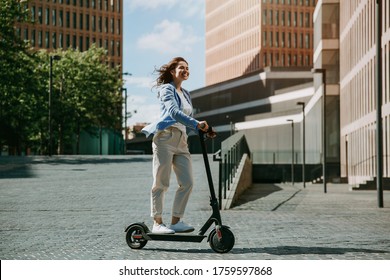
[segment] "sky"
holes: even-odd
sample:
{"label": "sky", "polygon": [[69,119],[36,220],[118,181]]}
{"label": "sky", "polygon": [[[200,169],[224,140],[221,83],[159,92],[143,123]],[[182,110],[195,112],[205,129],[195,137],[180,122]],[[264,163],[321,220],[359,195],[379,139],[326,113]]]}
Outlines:
{"label": "sky", "polygon": [[138,111],[127,120],[128,127],[137,123],[156,121],[159,115],[159,104],[157,98],[157,90],[152,86],[157,77],[153,70],[168,62],[174,57],[181,56],[188,60],[190,71],[190,78],[181,85],[189,91],[204,87],[205,83],[205,22],[204,12],[205,6],[204,0],[123,0],[123,71],[133,74],[123,76],[124,84],[128,94],[127,105],[128,112]]}

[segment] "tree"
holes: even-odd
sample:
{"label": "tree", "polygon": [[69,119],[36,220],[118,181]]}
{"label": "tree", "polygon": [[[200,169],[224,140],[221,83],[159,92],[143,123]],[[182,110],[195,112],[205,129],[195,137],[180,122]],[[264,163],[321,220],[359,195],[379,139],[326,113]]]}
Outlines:
{"label": "tree", "polygon": [[53,67],[53,126],[57,127],[54,136],[58,145],[57,152],[62,155],[68,146],[72,145],[74,137],[76,137],[76,153],[79,153],[80,137],[80,132],[85,131],[95,136],[97,127],[99,130],[99,136],[101,140],[101,133],[103,128],[121,130],[121,112],[122,98],[118,89],[121,88],[121,83],[119,69],[112,69],[107,64],[107,55],[106,51],[93,45],[89,50],[82,52],[71,49],[64,51],[59,50],[54,54],[62,57]]}
{"label": "tree", "polygon": [[121,76],[118,68],[109,67],[107,54],[104,49],[93,46],[87,51],[83,52],[71,49],[65,51],[58,50],[51,54],[46,51],[35,51],[29,48],[27,43],[22,41],[15,32],[15,22],[27,22],[29,14],[26,5],[17,0],[0,0],[0,64],[2,68],[0,72],[0,152],[3,145],[8,145],[12,154],[22,154],[23,150],[30,148],[41,154],[46,154],[49,141],[48,124],[49,61],[49,55],[59,55],[62,59],[53,63],[52,119],[53,137],[57,146],[57,153],[62,154],[71,146],[76,136],[78,150],[81,131],[86,131],[92,134],[96,133],[96,127],[101,132],[103,128],[121,131],[121,113],[122,99],[120,90],[121,86]]}
{"label": "tree", "polygon": [[15,32],[15,22],[23,22],[27,21],[28,15],[28,11],[25,6],[14,0],[0,0],[0,64],[3,68],[0,72],[0,149],[5,143],[14,147],[10,153],[21,154],[23,149],[27,146],[31,120],[34,109],[33,107],[34,103],[31,94],[34,90],[34,61],[29,52],[27,44],[20,39]]}

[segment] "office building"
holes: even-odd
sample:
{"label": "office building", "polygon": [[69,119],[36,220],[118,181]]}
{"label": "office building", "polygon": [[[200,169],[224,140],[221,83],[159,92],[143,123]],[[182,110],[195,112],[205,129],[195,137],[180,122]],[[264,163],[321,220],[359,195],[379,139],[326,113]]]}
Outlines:
{"label": "office building", "polygon": [[[340,1],[340,105],[342,109],[340,115],[340,129],[341,137],[340,143],[341,167],[341,175],[348,178],[349,184],[359,184],[376,178],[376,112],[377,108],[376,95],[376,61],[376,0],[362,0],[360,1]],[[390,177],[390,94],[390,5],[389,1],[380,1],[382,5],[382,42],[381,46],[382,54],[382,91],[383,153],[383,177]]]}
{"label": "office building", "polygon": [[31,0],[27,3],[31,13],[32,24],[17,24],[16,31],[22,39],[29,40],[32,47],[36,49],[46,49],[50,51],[56,49],[67,49],[71,48],[83,51],[88,49],[92,44],[107,49],[111,66],[122,65],[122,0]]}
{"label": "office building", "polygon": [[313,13],[316,0],[228,0],[206,0],[206,86],[232,79],[270,67],[308,67],[312,66],[313,48]]}

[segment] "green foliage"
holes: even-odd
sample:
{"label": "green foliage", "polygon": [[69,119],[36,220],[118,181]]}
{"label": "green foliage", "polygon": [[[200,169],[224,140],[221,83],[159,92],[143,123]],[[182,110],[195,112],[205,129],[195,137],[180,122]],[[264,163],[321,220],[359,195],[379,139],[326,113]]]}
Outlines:
{"label": "green foliage", "polygon": [[105,128],[121,130],[122,95],[120,90],[122,83],[120,70],[109,68],[107,54],[104,49],[93,46],[87,51],[83,52],[71,49],[65,51],[59,50],[50,54],[45,51],[35,51],[27,48],[26,44],[15,35],[14,26],[16,21],[27,20],[28,12],[17,0],[0,0],[0,63],[1,67],[0,76],[0,150],[3,145],[11,146],[16,155],[29,148],[40,154],[47,154],[49,136],[48,131],[48,106],[50,59],[48,55],[58,55],[62,59],[53,61],[52,114],[52,127],[54,148],[53,152],[65,153],[67,148],[79,137],[81,131],[97,131],[93,128]]}

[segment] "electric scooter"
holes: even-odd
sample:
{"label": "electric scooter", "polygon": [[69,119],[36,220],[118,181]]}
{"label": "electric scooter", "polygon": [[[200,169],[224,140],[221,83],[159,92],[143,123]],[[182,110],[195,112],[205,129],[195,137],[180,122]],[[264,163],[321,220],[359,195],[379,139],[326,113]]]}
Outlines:
{"label": "electric scooter", "polygon": [[192,242],[201,242],[207,237],[206,233],[211,226],[215,223],[215,227],[209,232],[207,240],[211,248],[218,253],[227,253],[233,248],[235,241],[234,235],[228,226],[222,224],[218,201],[215,194],[209,162],[206,149],[205,140],[208,136],[215,135],[215,133],[210,126],[207,133],[199,129],[199,137],[209,186],[210,194],[210,205],[212,209],[212,214],[199,231],[198,234],[160,234],[152,233],[146,225],[142,222],[130,224],[125,230],[126,234],[126,242],[131,249],[142,249],[150,240],[157,241]]}

